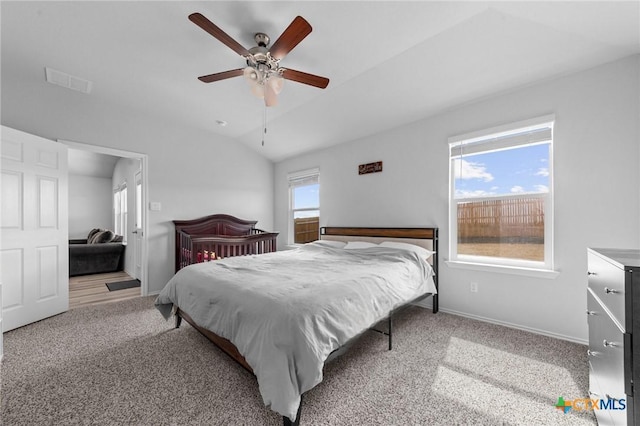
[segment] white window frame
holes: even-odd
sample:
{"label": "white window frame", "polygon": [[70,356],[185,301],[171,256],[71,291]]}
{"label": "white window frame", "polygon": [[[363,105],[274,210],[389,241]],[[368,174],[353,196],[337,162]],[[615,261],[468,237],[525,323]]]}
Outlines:
{"label": "white window frame", "polygon": [[114,233],[123,237],[123,243],[126,244],[127,240],[127,225],[128,213],[127,198],[128,194],[126,181],[114,189],[114,200],[113,204],[114,212]]}
{"label": "white window frame", "polygon": [[135,228],[138,229],[142,228],[142,222],[143,224],[142,218],[143,214],[142,203],[142,187],[141,172],[137,172],[138,177],[136,181],[136,192],[135,199],[136,203],[135,210],[136,211]]}
{"label": "white window frame", "polygon": [[295,243],[294,217],[296,212],[307,211],[318,211],[318,217],[320,217],[320,200],[317,207],[313,207],[294,209],[294,200],[293,191],[296,187],[314,184],[320,184],[320,168],[313,168],[287,174],[289,198],[288,239],[288,245],[300,245]]}
{"label": "white window frame", "polygon": [[[450,267],[488,271],[498,271],[523,275],[555,278],[558,274],[554,269],[554,249],[553,166],[553,129],[555,118],[552,114],[453,137],[448,140],[450,148],[449,165],[450,172],[449,187],[449,259],[447,263]],[[484,152],[512,147],[528,145],[537,141],[543,143],[549,143],[549,193],[523,195],[530,198],[541,197],[545,199],[544,261],[540,262],[516,259],[458,254],[457,249],[458,232],[457,227],[457,204],[462,201],[480,201],[488,199],[505,199],[524,196],[520,195],[506,195],[494,197],[479,197],[455,198],[455,171],[453,166],[455,155]],[[541,142],[547,140],[551,142]]]}

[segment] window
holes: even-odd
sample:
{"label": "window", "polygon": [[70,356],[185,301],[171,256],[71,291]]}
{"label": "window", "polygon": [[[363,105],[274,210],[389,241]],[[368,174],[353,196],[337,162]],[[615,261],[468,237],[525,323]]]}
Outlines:
{"label": "window", "polygon": [[319,192],[320,188],[319,177],[319,168],[288,174],[290,207],[289,230],[289,244],[301,244],[317,240],[319,237],[319,227],[320,205]]}
{"label": "window", "polygon": [[123,183],[120,187],[116,188],[114,192],[114,230],[115,234],[123,236],[123,242],[126,243],[127,237],[127,190],[126,183]]}
{"label": "window", "polygon": [[142,188],[140,178],[138,174],[136,185],[136,219],[135,228],[140,229],[142,226]]}
{"label": "window", "polygon": [[553,116],[548,116],[450,139],[450,261],[550,270],[553,269],[553,197],[552,147]]}

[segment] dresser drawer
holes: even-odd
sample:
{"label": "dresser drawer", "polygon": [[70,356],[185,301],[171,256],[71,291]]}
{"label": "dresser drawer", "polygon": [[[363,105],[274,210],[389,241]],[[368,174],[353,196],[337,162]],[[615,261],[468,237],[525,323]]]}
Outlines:
{"label": "dresser drawer", "polygon": [[610,398],[621,399],[626,398],[625,392],[624,369],[624,334],[616,324],[606,312],[591,290],[588,291],[589,356],[588,356],[591,368],[591,374],[595,379],[602,394],[599,398],[604,399]]}
{"label": "dresser drawer", "polygon": [[[591,362],[589,362],[589,395],[592,400],[597,398],[597,400],[606,398],[604,393],[601,387],[598,382],[598,378],[593,369]],[[610,414],[610,410],[606,410],[594,409],[594,413],[597,419],[598,426],[613,426],[614,422]]]}
{"label": "dresser drawer", "polygon": [[625,279],[625,271],[596,254],[590,251],[588,253],[588,286],[613,315],[616,320],[623,329],[625,328],[625,291],[624,287]]}

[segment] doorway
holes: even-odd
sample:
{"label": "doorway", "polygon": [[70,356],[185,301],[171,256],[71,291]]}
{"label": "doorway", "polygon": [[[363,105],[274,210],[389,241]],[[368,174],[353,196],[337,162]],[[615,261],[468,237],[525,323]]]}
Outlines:
{"label": "doorway", "polygon": [[[111,220],[107,229],[118,228],[116,234],[121,235],[126,246],[123,258],[123,270],[112,277],[107,274],[97,274],[91,278],[99,279],[101,275],[112,281],[116,278],[115,276],[139,280],[140,285],[138,289],[119,290],[107,293],[103,296],[95,296],[91,304],[104,303],[125,298],[144,296],[148,295],[148,279],[147,236],[148,223],[147,210],[143,207],[147,204],[148,180],[148,158],[146,154],[127,151],[63,140],[57,141],[68,146],[70,150],[82,151],[87,153],[102,154],[113,157],[118,157],[118,164],[123,163],[134,170],[129,170],[124,174],[118,172],[118,166],[114,170],[114,174],[120,182],[116,185],[111,185],[111,190],[116,190],[118,185],[124,183],[129,189],[130,201],[125,204],[131,207],[119,211],[120,215],[126,215],[118,220],[116,225],[115,192],[111,196],[112,201],[110,211]],[[77,279],[74,277],[69,280],[70,285],[77,285]],[[92,280],[83,280],[87,282]]]}

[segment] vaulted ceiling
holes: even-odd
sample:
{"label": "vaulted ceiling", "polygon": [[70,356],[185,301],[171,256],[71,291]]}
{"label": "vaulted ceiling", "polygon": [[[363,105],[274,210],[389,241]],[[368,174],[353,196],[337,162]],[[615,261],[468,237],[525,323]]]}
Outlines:
{"label": "vaulted ceiling", "polygon": [[[234,138],[275,161],[298,154],[366,136],[424,118],[468,102],[640,53],[640,9],[638,1],[567,2],[347,1],[223,2],[151,1],[123,2],[1,2],[1,25],[2,85],[10,84],[19,76],[35,89],[44,84],[44,67],[50,67],[93,82],[90,96],[93,101],[146,112],[157,117]],[[328,88],[323,90],[288,81],[279,97],[279,105],[266,109],[268,130],[264,148],[261,144],[264,102],[252,96],[242,77],[207,84],[196,80],[198,76],[242,67],[246,64],[240,56],[187,19],[192,12],[200,12],[246,48],[254,46],[253,33],[264,32],[275,40],[298,14],[312,25],[314,31],[281,61],[283,66],[331,78]],[[228,123],[219,127],[218,120]]]}

